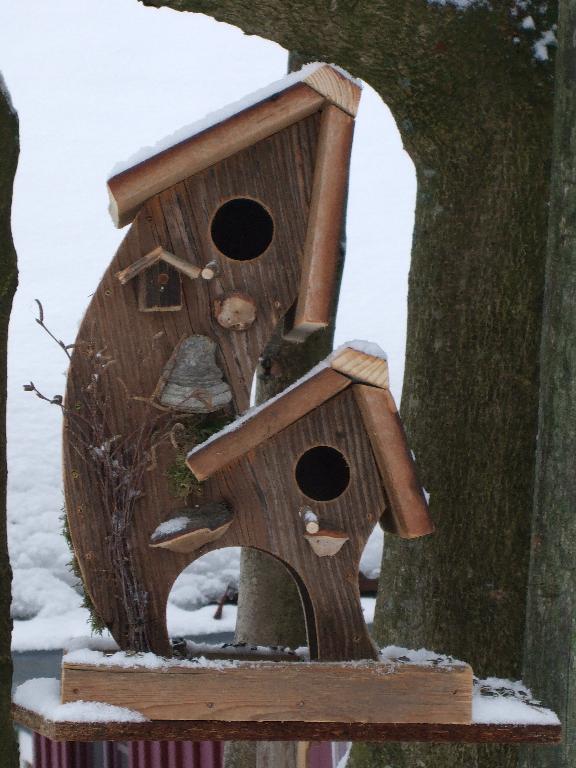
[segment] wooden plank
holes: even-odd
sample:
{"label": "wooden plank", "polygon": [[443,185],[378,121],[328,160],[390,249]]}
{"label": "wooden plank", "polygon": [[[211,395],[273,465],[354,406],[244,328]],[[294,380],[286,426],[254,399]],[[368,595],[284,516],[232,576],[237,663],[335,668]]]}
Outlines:
{"label": "wooden plank", "polygon": [[348,183],[349,164],[354,125],[354,119],[335,106],[329,105],[323,108],[318,151],[315,168],[310,213],[304,249],[300,289],[295,310],[292,328],[287,328],[284,335],[289,340],[302,340],[315,331],[329,325],[333,309],[337,284],[343,216]]}
{"label": "wooden plank", "polygon": [[326,102],[324,96],[304,83],[300,83],[261,102],[202,132],[158,154],[111,178],[108,182],[110,201],[110,212],[117,227],[122,227],[133,220],[143,203],[154,195],[270,136],[320,110]]}
{"label": "wooden plank", "polygon": [[346,347],[333,356],[330,363],[332,368],[347,376],[357,382],[363,383],[382,388],[389,388],[389,376],[387,359],[369,354],[349,347]]}
{"label": "wooden plank", "polygon": [[413,538],[429,534],[434,531],[434,526],[430,518],[426,501],[416,473],[415,466],[393,398],[389,391],[361,384],[355,384],[352,389],[367,429],[389,502],[389,508],[384,519],[387,529],[404,538]]}
{"label": "wooden plank", "polygon": [[328,64],[323,67],[317,69],[302,80],[321,94],[330,102],[346,112],[354,118],[357,113],[361,96],[361,87],[355,82]]}
{"label": "wooden plank", "polygon": [[562,742],[562,729],[561,725],[477,724],[372,723],[296,722],[270,722],[201,720],[189,721],[153,721],[138,723],[114,722],[87,723],[83,722],[56,722],[17,705],[13,705],[12,711],[14,722],[54,741],[85,742],[101,741],[156,740],[226,741],[235,740],[254,741],[319,740],[382,742],[477,743],[497,743],[553,745]]}
{"label": "wooden plank", "polygon": [[188,456],[187,464],[198,480],[204,480],[218,470],[236,460],[255,447],[295,422],[307,413],[350,385],[350,380],[330,368],[326,368],[287,392],[280,398],[267,405],[237,428],[226,432],[206,445],[193,450]]}
{"label": "wooden plank", "polygon": [[85,701],[101,701],[139,711],[151,720],[182,720],[205,719],[252,721],[268,720],[330,722],[368,722],[471,723],[473,670],[465,664],[447,667],[378,662],[352,665],[328,663],[271,662],[251,663],[236,662],[234,666],[166,667],[160,670],[137,667],[130,668],[81,665],[64,662],[62,674],[62,702]]}

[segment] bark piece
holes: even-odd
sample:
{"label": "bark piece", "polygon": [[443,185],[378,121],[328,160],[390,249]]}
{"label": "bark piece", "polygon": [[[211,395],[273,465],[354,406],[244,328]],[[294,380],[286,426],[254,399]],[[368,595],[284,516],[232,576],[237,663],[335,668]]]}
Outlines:
{"label": "bark piece", "polygon": [[171,666],[157,671],[140,667],[101,667],[63,662],[62,701],[101,701],[139,711],[151,720],[224,720],[341,722],[384,723],[470,723],[472,712],[472,669],[464,664],[447,667],[420,666],[413,664],[374,662],[353,665],[324,663],[242,662],[216,669],[199,664],[197,668]]}
{"label": "bark piece", "polygon": [[207,413],[219,410],[231,402],[232,398],[231,390],[215,360],[216,343],[206,336],[194,335],[183,340],[177,347],[163,371],[158,398],[161,405],[180,411],[198,413]]}
{"label": "bark piece", "polygon": [[238,331],[243,331],[249,328],[256,321],[257,311],[255,302],[248,294],[236,293],[230,294],[215,300],[214,305],[214,314],[220,326],[229,330]]}
{"label": "bark piece", "polygon": [[159,526],[152,535],[150,546],[163,548],[182,553],[187,553],[195,551],[207,543],[219,539],[229,528],[234,517],[233,513],[225,504],[212,502],[192,508],[179,511],[177,515]]}

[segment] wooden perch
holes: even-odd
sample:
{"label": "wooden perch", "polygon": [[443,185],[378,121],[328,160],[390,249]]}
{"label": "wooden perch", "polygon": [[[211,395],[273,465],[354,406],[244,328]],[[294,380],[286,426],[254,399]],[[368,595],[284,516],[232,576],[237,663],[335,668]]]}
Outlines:
{"label": "wooden perch", "polygon": [[297,341],[305,339],[310,333],[329,325],[334,305],[340,259],[340,245],[344,207],[348,183],[349,164],[354,124],[354,119],[333,105],[327,105],[323,110],[313,182],[312,196],[304,249],[299,293],[295,309],[292,328],[286,329],[284,333],[285,338]]}
{"label": "wooden perch", "polygon": [[194,508],[181,510],[178,515],[160,525],[151,536],[150,546],[164,548],[181,553],[188,553],[193,552],[209,542],[214,541],[222,536],[228,529],[232,522],[234,515],[225,504],[211,502]]}
{"label": "wooden perch", "polygon": [[352,390],[359,408],[371,442],[372,447],[389,503],[389,507],[384,518],[385,529],[397,534],[403,538],[415,538],[434,532],[434,526],[429,515],[427,503],[417,476],[416,469],[394,401],[389,391],[361,384],[354,384]]}
{"label": "wooden perch", "polygon": [[349,540],[349,536],[344,532],[332,530],[319,530],[315,533],[306,533],[305,538],[309,543],[316,555],[320,557],[333,556],[337,554],[345,543]]}
{"label": "wooden perch", "polygon": [[330,364],[333,369],[347,376],[355,381],[382,388],[388,388],[389,384],[389,379],[388,364],[385,358],[369,354],[350,347],[346,347],[335,354],[331,359]]}
{"label": "wooden perch", "polygon": [[234,428],[230,429],[208,442],[192,450],[187,456],[187,464],[198,480],[204,480],[218,470],[236,460],[250,450],[300,419],[304,415],[350,385],[350,380],[330,368],[325,368],[313,377],[306,379],[277,399],[257,410],[252,417],[248,416]]}
{"label": "wooden perch", "polygon": [[316,514],[310,509],[305,509],[302,514],[302,518],[304,522],[306,532],[310,534],[315,534],[319,531],[320,527],[318,518]]}

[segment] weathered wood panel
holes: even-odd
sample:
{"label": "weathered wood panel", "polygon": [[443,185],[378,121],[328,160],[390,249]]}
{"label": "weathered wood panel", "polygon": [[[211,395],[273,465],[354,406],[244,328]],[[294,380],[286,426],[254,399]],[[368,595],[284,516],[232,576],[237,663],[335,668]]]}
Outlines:
{"label": "weathered wood panel", "polygon": [[263,662],[236,662],[237,666],[216,668],[169,667],[162,670],[85,666],[63,663],[62,702],[101,701],[139,711],[151,720],[309,721],[318,722],[470,723],[472,714],[472,669],[465,664],[448,668],[374,662],[353,666],[338,664]]}
{"label": "weathered wood panel", "polygon": [[[319,121],[316,114],[151,199],[142,209],[98,287],[80,329],[71,364],[66,397],[67,413],[64,434],[66,502],[73,542],[89,592],[101,616],[122,648],[151,648],[160,653],[171,653],[165,626],[165,604],[172,582],[190,560],[185,555],[149,549],[149,538],[153,530],[183,504],[170,495],[165,475],[174,460],[174,451],[165,437],[175,416],[152,399],[167,362],[181,340],[198,333],[218,344],[217,360],[232,391],[232,410],[246,410],[254,371],[259,356],[274,327],[295,300],[300,278],[300,260],[306,231]],[[183,279],[183,309],[179,312],[139,312],[136,280],[122,286],[115,274],[159,246],[198,267],[217,260],[220,274],[211,281]],[[233,261],[219,254],[210,237],[210,221],[221,204],[237,195],[257,199],[265,205],[274,219],[274,238],[266,253],[250,262]],[[250,295],[259,307],[256,322],[244,332],[230,331],[220,326],[212,313],[215,300],[234,291]],[[202,501],[211,501],[209,487]]]}
{"label": "weathered wood panel", "polygon": [[260,722],[203,720],[185,721],[152,721],[140,723],[97,723],[55,722],[31,711],[13,704],[13,716],[16,723],[55,741],[82,742],[104,740],[109,741],[148,740],[281,741],[298,739],[377,742],[484,743],[509,743],[556,744],[562,741],[562,729],[561,725],[481,724],[371,723],[297,722]]}

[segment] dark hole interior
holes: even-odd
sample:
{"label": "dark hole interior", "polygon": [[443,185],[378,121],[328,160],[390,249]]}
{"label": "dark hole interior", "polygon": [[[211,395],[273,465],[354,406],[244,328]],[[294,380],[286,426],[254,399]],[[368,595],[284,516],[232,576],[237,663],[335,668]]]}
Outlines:
{"label": "dark hole interior", "polygon": [[332,447],[324,446],[317,446],[305,452],[300,458],[296,467],[296,480],[301,491],[310,498],[321,501],[325,501],[337,498],[345,491],[348,486],[350,478],[350,472],[348,464],[342,453]]}
{"label": "dark hole interior", "polygon": [[271,216],[263,206],[254,200],[243,198],[237,198],[227,202],[220,207],[213,218],[211,229],[211,234],[213,241],[219,250],[226,256],[232,259],[242,261],[254,259],[265,251],[272,241],[274,226]]}

